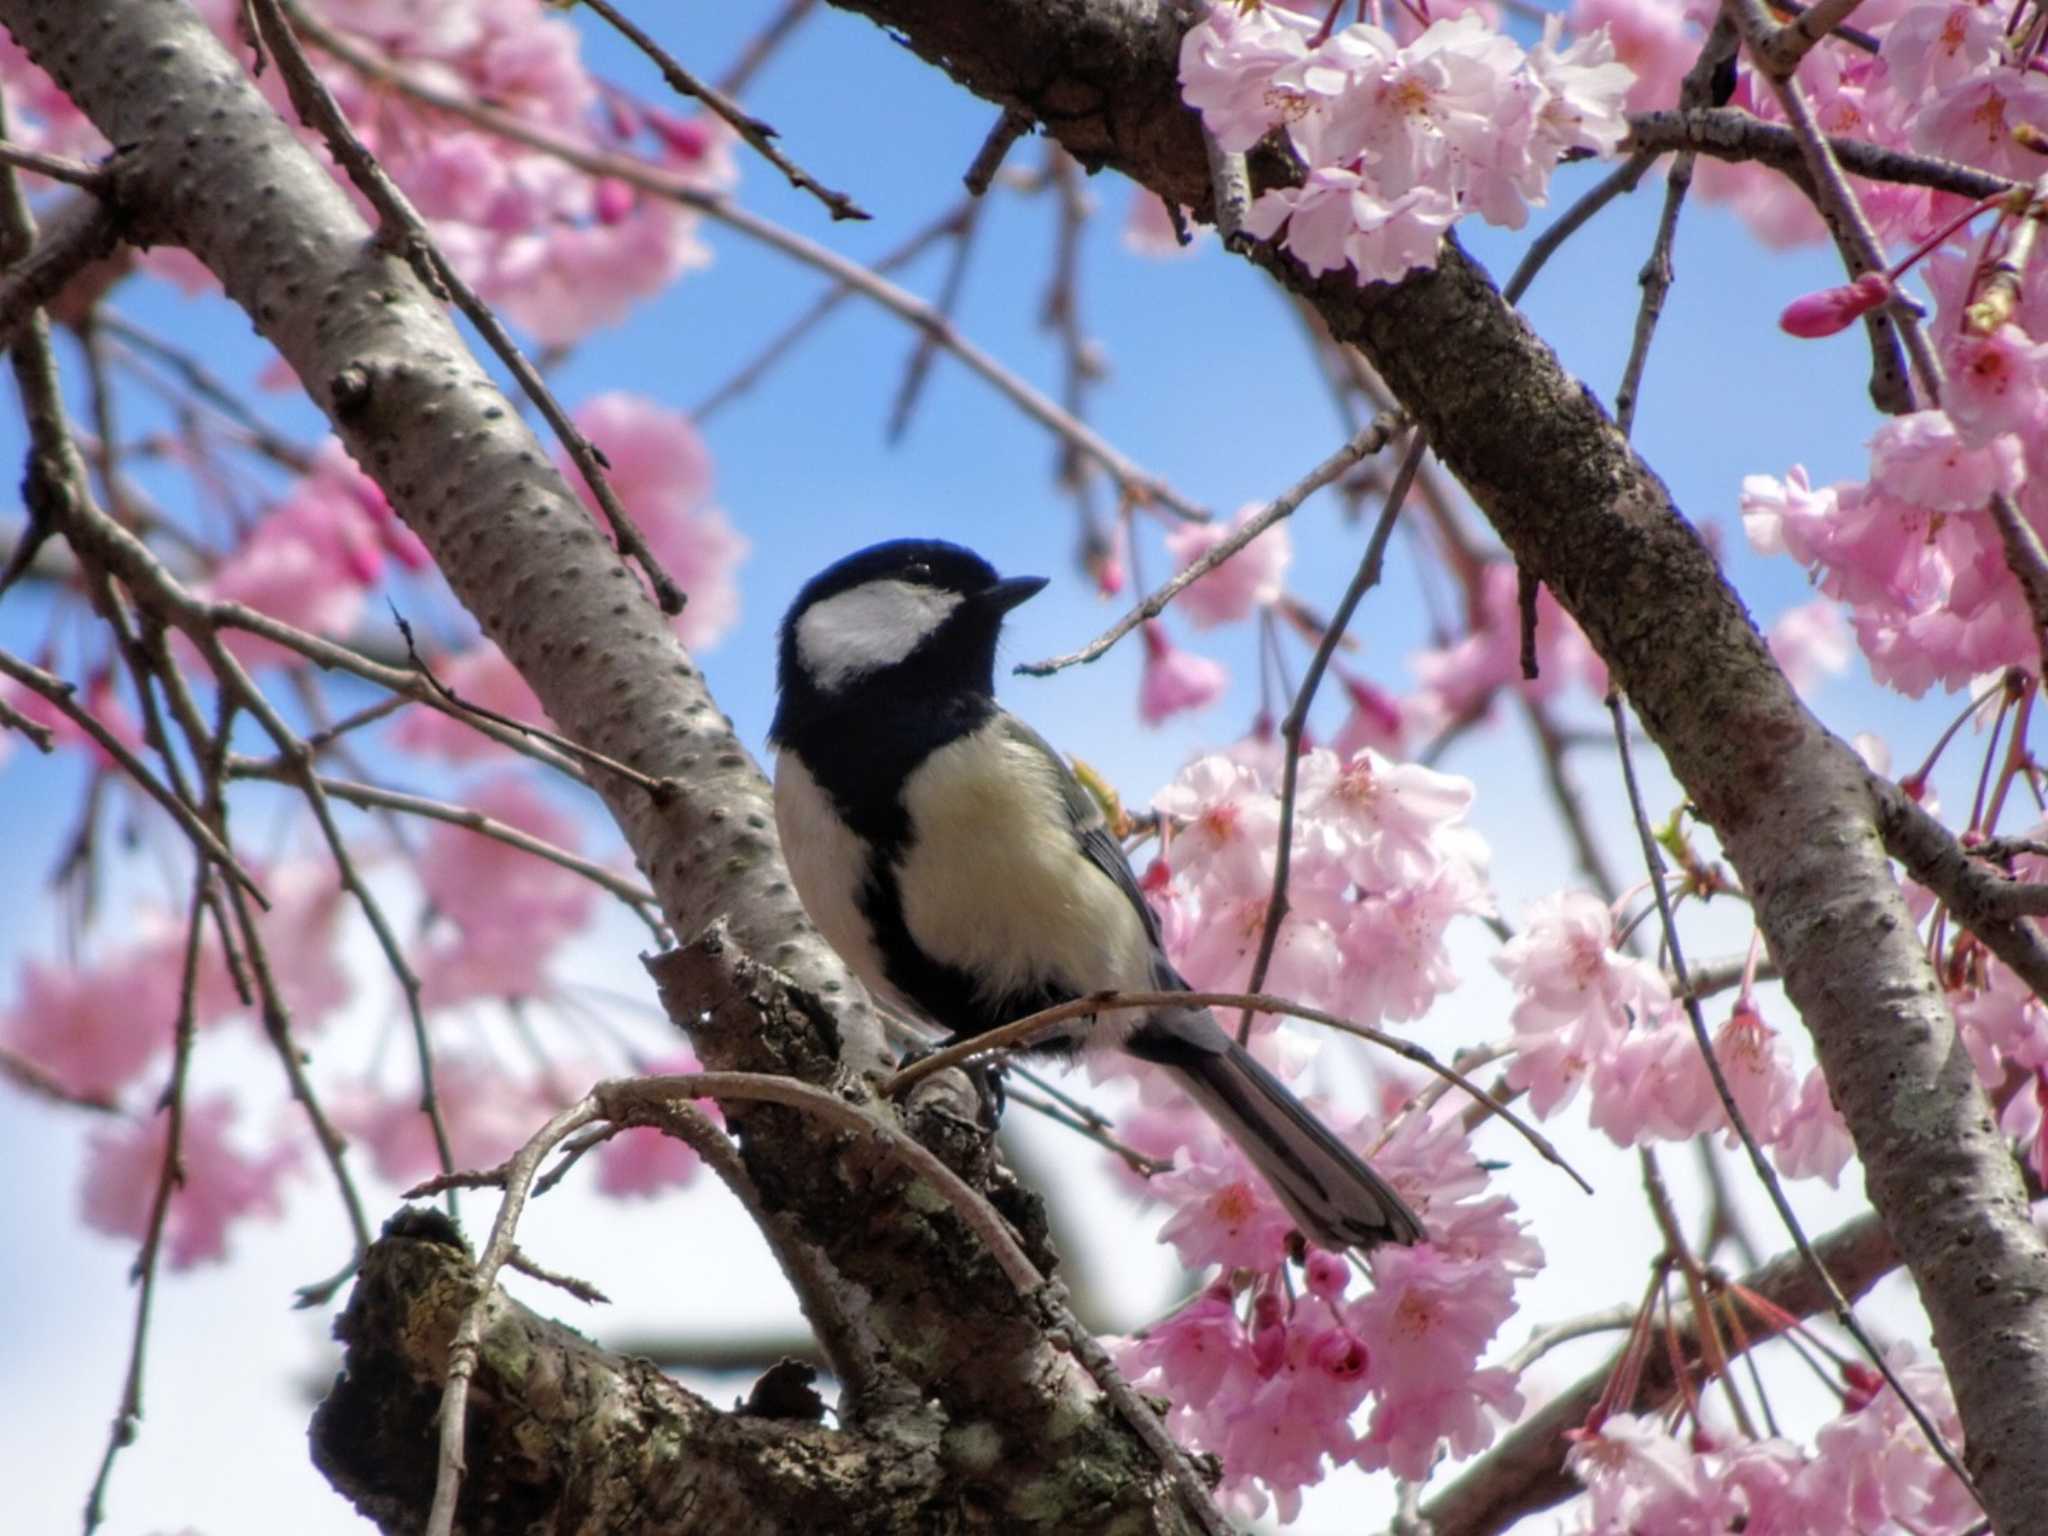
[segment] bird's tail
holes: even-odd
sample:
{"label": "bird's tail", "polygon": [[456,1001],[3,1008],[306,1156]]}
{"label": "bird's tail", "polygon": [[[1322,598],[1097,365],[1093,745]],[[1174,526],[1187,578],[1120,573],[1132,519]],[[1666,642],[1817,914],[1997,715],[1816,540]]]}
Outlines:
{"label": "bird's tail", "polygon": [[1332,1251],[1367,1250],[1385,1241],[1408,1246],[1426,1237],[1421,1222],[1386,1181],[1329,1130],[1285,1085],[1247,1051],[1225,1035],[1222,1050],[1135,1051],[1172,1069],[1190,1095],[1251,1159],[1310,1242]]}

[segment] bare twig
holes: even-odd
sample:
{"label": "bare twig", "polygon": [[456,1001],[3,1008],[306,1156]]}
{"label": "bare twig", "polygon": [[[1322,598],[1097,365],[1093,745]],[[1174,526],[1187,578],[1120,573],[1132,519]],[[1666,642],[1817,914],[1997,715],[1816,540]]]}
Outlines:
{"label": "bare twig", "polygon": [[820,199],[834,220],[868,220],[871,216],[844,193],[825,187],[782,153],[772,141],[779,135],[771,125],[747,112],[717,87],[699,80],[643,30],[607,0],[582,0],[583,5],[615,28],[654,62],[668,85],[679,94],[698,100],[733,128],[744,141],[786,177],[791,185]]}
{"label": "bare twig", "polygon": [[1447,1065],[1423,1048],[1401,1038],[1336,1015],[1269,994],[1164,990],[1103,992],[1057,1004],[987,1032],[933,1051],[897,1071],[882,1086],[883,1095],[896,1098],[926,1077],[995,1051],[1022,1048],[1059,1032],[1060,1024],[1106,1012],[1165,1007],[1219,1007],[1294,1017],[1361,1037],[1455,1084],[1490,1113],[1500,1115],[1542,1155],[1591,1194],[1591,1187],[1540,1133],[1453,1066]]}
{"label": "bare twig", "polygon": [[[1768,122],[1736,107],[1688,111],[1669,110],[1630,114],[1630,144],[1635,150],[1662,152],[1690,147],[1720,160],[1761,162],[1792,173],[1804,169],[1806,153],[1799,135],[1784,124]],[[1898,150],[1848,136],[1826,136],[1824,142],[1843,169],[1864,179],[1947,191],[1975,201],[1998,196],[2025,185],[1980,169],[1928,155]]]}
{"label": "bare twig", "polygon": [[[322,135],[335,159],[380,217],[380,238],[408,260],[427,289],[450,298],[503,362],[550,425],[598,503],[622,554],[641,566],[664,613],[679,614],[688,598],[662,565],[607,481],[603,458],[571,420],[487,304],[478,297],[441,252],[426,223],[359,138],[300,47],[293,26],[305,24],[298,12],[288,18],[283,0],[250,0],[301,118]],[[346,401],[336,397],[328,403],[346,415]],[[346,388],[346,380],[337,380],[330,394]]]}
{"label": "bare twig", "polygon": [[1225,562],[1278,522],[1291,515],[1308,498],[1364,458],[1378,452],[1410,424],[1404,412],[1394,411],[1380,415],[1252,518],[1159,587],[1101,635],[1077,651],[1035,662],[1018,664],[1016,672],[1040,677],[1098,659],[1133,629],[1159,616],[1180,592]]}
{"label": "bare twig", "polygon": [[62,293],[82,269],[112,253],[118,243],[121,225],[114,207],[97,196],[80,195],[56,210],[47,221],[41,236],[4,263],[4,275],[0,275],[0,346],[12,346],[27,319]]}
{"label": "bare twig", "polygon": [[2043,677],[2048,677],[2048,552],[2031,523],[2021,516],[2010,495],[2001,490],[1993,492],[1989,504],[1992,520],[1999,533],[2007,565],[2021,588],[2035,632],[2036,649],[2044,661]]}
{"label": "bare twig", "polygon": [[1753,51],[1764,70],[1776,78],[1788,78],[1809,51],[1837,29],[1861,4],[1863,0],[1816,0],[1813,4],[1797,11],[1792,20],[1780,26],[1753,44]]}
{"label": "bare twig", "polygon": [[[366,809],[393,811],[455,825],[527,853],[587,879],[632,908],[658,935],[665,931],[659,919],[657,898],[651,890],[603,865],[487,815],[470,807],[365,783],[322,775],[319,782],[326,795]],[[296,779],[298,770],[282,761],[261,761],[240,756],[229,759],[228,776],[290,782]]]}
{"label": "bare twig", "polygon": [[1210,514],[1157,477],[1147,474],[1103,439],[957,332],[930,304],[878,278],[863,265],[755,215],[731,201],[637,158],[601,151],[538,128],[513,115],[428,84],[300,13],[294,17],[299,30],[320,48],[411,99],[460,118],[497,135],[551,155],[592,175],[613,177],[650,194],[696,210],[831,277],[913,325],[936,334],[941,345],[1026,414],[1100,464],[1133,503],[1159,505],[1178,517],[1204,522]]}
{"label": "bare twig", "polygon": [[85,1507],[83,1530],[90,1536],[103,1519],[105,1493],[118,1452],[133,1441],[143,1414],[143,1391],[149,1329],[162,1242],[172,1198],[185,1181],[182,1154],[186,1086],[196,1027],[196,993],[204,930],[204,892],[211,873],[202,865],[195,875],[182,960],[171,1072],[157,1109],[167,1116],[163,1154],[138,1256],[131,1272],[137,1286],[136,1307],[124,1384],[107,1445]]}
{"label": "bare twig", "polygon": [[730,95],[738,95],[770,57],[789,38],[815,7],[816,0],[788,0],[781,10],[754,37],[717,82],[719,89]]}
{"label": "bare twig", "polygon": [[[1366,593],[1379,582],[1386,545],[1427,450],[1426,436],[1415,431],[1352,581],[1325,630],[1280,730],[1284,748],[1274,875],[1260,940],[1247,987],[1255,992],[1263,985],[1289,905],[1288,886],[1291,870],[1291,844],[1301,747],[1309,709],[1336,649]],[[1249,1010],[1241,1018],[1238,1033],[1240,1044],[1248,1039],[1251,1017]]]}
{"label": "bare twig", "polygon": [[1557,249],[1617,197],[1631,193],[1663,150],[1638,149],[1548,225],[1528,247],[1502,292],[1507,303],[1516,304]]}
{"label": "bare twig", "polygon": [[1724,1113],[1741,1140],[1753,1168],[1799,1252],[1826,1290],[1834,1319],[1852,1337],[1916,1423],[1931,1449],[1975,1499],[1976,1487],[1962,1461],[1923,1408],[1898,1379],[1885,1354],[1866,1333],[1838,1284],[1826,1269],[1785,1196],[1784,1190],[1735,1101],[1697,998],[1691,991],[1656,838],[1640,795],[1621,696],[1611,692],[1608,702],[1630,807],[1634,817],[1674,974],[1679,978],[1683,1006]]}
{"label": "bare twig", "polygon": [[48,702],[94,741],[138,787],[165,809],[204,860],[216,866],[263,905],[269,904],[259,885],[187,802],[168,788],[116,735],[76,701],[74,685],[0,650],[0,675],[20,684]]}
{"label": "bare twig", "polygon": [[973,197],[980,198],[987,193],[1003,161],[1017,140],[1033,128],[1033,120],[1029,114],[1012,107],[1006,107],[992,127],[963,176],[964,186]]}

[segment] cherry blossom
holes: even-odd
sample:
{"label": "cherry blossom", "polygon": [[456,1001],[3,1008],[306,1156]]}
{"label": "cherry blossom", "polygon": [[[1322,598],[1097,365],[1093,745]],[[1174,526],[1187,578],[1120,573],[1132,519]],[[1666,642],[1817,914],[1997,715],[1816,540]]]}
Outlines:
{"label": "cherry blossom", "polygon": [[[1201,630],[1238,620],[1277,600],[1293,552],[1284,521],[1269,528],[1217,567],[1186,587],[1175,600],[1175,609]],[[1242,507],[1230,523],[1182,523],[1166,535],[1166,545],[1180,571],[1188,568],[1263,511],[1263,504],[1255,503]]]}
{"label": "cherry blossom", "polygon": [[[221,1094],[186,1102],[178,1153],[181,1176],[173,1186],[164,1229],[166,1259],[173,1270],[226,1259],[229,1230],[235,1222],[251,1216],[278,1217],[282,1212],[280,1181],[299,1163],[300,1149],[292,1142],[253,1158],[235,1148],[227,1133],[239,1114],[233,1099]],[[88,1226],[113,1236],[139,1238],[146,1234],[168,1147],[170,1113],[159,1109],[142,1120],[94,1132],[89,1139],[82,1213]]]}
{"label": "cherry blossom", "polygon": [[[689,598],[675,625],[684,644],[698,649],[714,643],[738,616],[738,593],[734,574],[750,548],[746,539],[733,530],[722,511],[710,504],[712,461],[688,417],[638,396],[619,392],[593,398],[574,412],[577,425],[609,461],[608,478],[621,504],[637,523],[658,560]],[[563,458],[559,467],[596,515],[595,498],[573,465]]]}
{"label": "cherry blossom", "polygon": [[1162,624],[1151,620],[1141,627],[1145,653],[1138,704],[1140,716],[1147,724],[1156,725],[1175,714],[1205,707],[1220,697],[1228,683],[1228,673],[1220,663],[1173,645]]}

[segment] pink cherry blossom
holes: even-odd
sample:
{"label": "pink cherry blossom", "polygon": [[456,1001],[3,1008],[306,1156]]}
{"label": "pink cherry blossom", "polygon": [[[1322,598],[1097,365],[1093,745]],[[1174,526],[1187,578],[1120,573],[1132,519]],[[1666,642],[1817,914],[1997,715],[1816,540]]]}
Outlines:
{"label": "pink cherry blossom", "polygon": [[1424,881],[1434,876],[1448,858],[1466,858],[1473,852],[1459,830],[1475,798],[1472,781],[1413,763],[1396,763],[1370,749],[1343,762],[1327,748],[1303,756],[1297,771],[1297,811],[1304,819],[1310,848],[1338,861],[1353,882],[1375,892]]}
{"label": "pink cherry blossom", "polygon": [[1672,1006],[1670,992],[1660,972],[1614,948],[1612,919],[1606,904],[1588,893],[1565,890],[1538,901],[1527,913],[1523,930],[1494,956],[1494,964],[1516,988],[1519,997],[1511,1016],[1519,1051],[1509,1070],[1509,1082],[1529,1090],[1532,1110],[1546,1118],[1571,1100],[1593,1066],[1606,1058],[1618,1039],[1636,1020],[1657,1018]]}
{"label": "pink cherry blossom", "polygon": [[[447,922],[429,935],[419,972],[425,997],[436,1006],[476,996],[515,997],[536,995],[547,991],[546,967],[556,949],[589,921],[597,891],[584,877],[518,848],[453,824],[436,823],[419,863],[422,886],[434,911]],[[575,824],[536,793],[524,778],[506,776],[470,789],[463,798],[471,808],[544,841],[574,852],[580,840]]]}
{"label": "pink cherry blossom", "polygon": [[1214,1263],[1225,1268],[1270,1269],[1283,1262],[1295,1221],[1273,1194],[1269,1185],[1230,1141],[1211,1131],[1198,1146],[1184,1147],[1172,1171],[1154,1178],[1150,1192],[1175,1212],[1160,1231],[1161,1240],[1173,1245],[1188,1268],[1199,1271]]}
{"label": "pink cherry blossom", "polygon": [[1145,654],[1139,697],[1139,714],[1147,724],[1156,725],[1175,714],[1206,707],[1220,697],[1228,683],[1228,673],[1220,663],[1173,645],[1162,625],[1155,621],[1142,625]]}
{"label": "pink cherry blossom", "polygon": [[1185,101],[1203,114],[1205,124],[1223,149],[1238,153],[1249,149],[1298,108],[1303,93],[1275,82],[1281,71],[1304,61],[1307,41],[1317,24],[1313,19],[1270,3],[1246,9],[1227,4],[1210,7],[1204,22],[1188,31],[1181,44],[1179,75]]}
{"label": "pink cherry blossom", "polygon": [[1949,339],[1943,349],[1948,379],[1942,404],[1962,443],[1980,448],[2003,433],[2036,433],[2048,417],[2048,345],[2037,343],[2016,326],[2007,323],[1988,336],[1958,335]]}
{"label": "pink cherry blossom", "polygon": [[1624,103],[1629,112],[1676,107],[1680,86],[1698,51],[1698,39],[1687,23],[1686,8],[1672,0],[1575,0],[1565,18],[1571,30],[1578,33],[1606,32],[1616,57],[1634,75]]}
{"label": "pink cherry blossom", "polygon": [[1930,0],[1910,6],[1885,33],[1881,47],[1891,86],[1907,103],[1932,93],[1949,90],[1993,63],[1999,57],[2003,30],[1996,9],[1983,4]]}
{"label": "pink cherry blossom", "polygon": [[[1175,600],[1175,610],[1201,630],[1239,620],[1279,598],[1292,551],[1285,522],[1274,525],[1216,568],[1184,589]],[[1240,509],[1229,525],[1182,523],[1166,535],[1166,544],[1179,570],[1185,570],[1264,510],[1263,504],[1251,503]]]}
{"label": "pink cherry blossom", "polygon": [[1189,221],[1184,222],[1192,239],[1183,244],[1171,210],[1158,195],[1145,188],[1133,187],[1120,240],[1125,249],[1138,256],[1156,260],[1177,260],[1196,255],[1206,232]]}
{"label": "pink cherry blossom", "polygon": [[[456,1168],[487,1168],[500,1163],[538,1130],[566,1099],[565,1085],[515,1076],[477,1058],[443,1053],[437,1057],[433,1068],[436,1097]],[[385,1180],[405,1187],[440,1170],[440,1163],[431,1123],[421,1107],[421,1096],[416,1082],[394,1092],[372,1081],[359,1081],[328,1097],[333,1122],[369,1149],[372,1168]]]}
{"label": "pink cherry blossom", "polygon": [[[238,1115],[234,1101],[223,1095],[186,1103],[179,1147],[181,1178],[172,1189],[165,1227],[165,1256],[171,1268],[182,1269],[227,1258],[229,1228],[250,1215],[274,1218],[282,1213],[279,1182],[299,1161],[299,1148],[283,1144],[256,1158],[242,1153],[229,1139],[228,1130]],[[95,1131],[89,1138],[82,1213],[88,1226],[110,1235],[138,1239],[146,1233],[167,1150],[170,1124],[169,1111],[157,1110],[144,1120]]]}
{"label": "pink cherry blossom", "polygon": [[1827,677],[1844,671],[1850,656],[1850,634],[1839,605],[1824,598],[1788,609],[1771,626],[1766,638],[1773,655],[1797,691],[1807,695]]}
{"label": "pink cherry blossom", "polygon": [[2013,128],[2023,124],[2035,130],[2048,129],[2048,81],[2036,74],[2001,69],[1968,77],[1935,95],[1912,120],[1911,139],[1914,148],[2023,182],[2030,182],[2039,175],[2040,156],[2013,138]]}
{"label": "pink cherry blossom", "polygon": [[23,963],[14,1004],[0,1018],[0,1040],[75,1096],[112,1100],[169,1048],[178,1011],[183,946],[167,935],[165,940],[141,945],[124,953],[102,955],[82,968],[30,958]]}
{"label": "pink cherry blossom", "polygon": [[[735,570],[750,550],[747,541],[732,529],[722,512],[710,504],[711,466],[709,454],[687,416],[637,396],[620,391],[591,399],[575,412],[576,423],[607,458],[612,488],[667,571],[683,589],[689,599],[675,626],[684,643],[696,649],[711,645],[729,628],[739,612]],[[595,499],[571,464],[560,465],[595,514]]]}
{"label": "pink cherry blossom", "polygon": [[1790,1109],[1781,1122],[1771,1156],[1782,1174],[1792,1178],[1817,1177],[1836,1188],[1843,1169],[1854,1155],[1854,1147],[1845,1122],[1834,1105],[1823,1073],[1817,1066],[1808,1072]]}

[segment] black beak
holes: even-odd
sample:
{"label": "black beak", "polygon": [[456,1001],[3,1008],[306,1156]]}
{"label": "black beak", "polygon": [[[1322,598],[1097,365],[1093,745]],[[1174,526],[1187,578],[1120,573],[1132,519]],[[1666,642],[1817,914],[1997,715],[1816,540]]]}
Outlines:
{"label": "black beak", "polygon": [[999,615],[1004,614],[1031,598],[1048,585],[1049,578],[1037,576],[1023,576],[1000,580],[976,595],[975,603]]}

